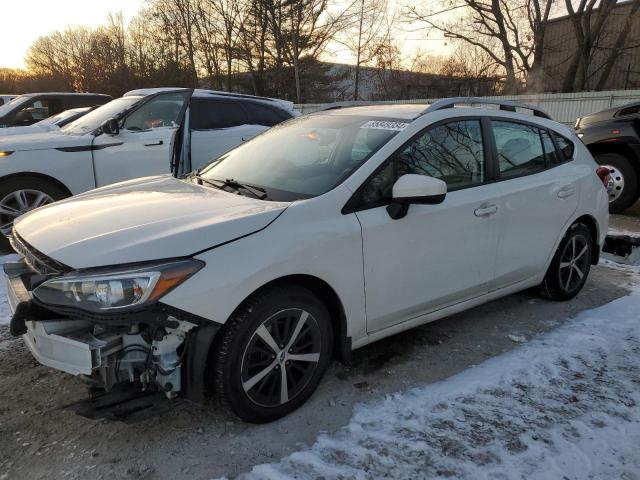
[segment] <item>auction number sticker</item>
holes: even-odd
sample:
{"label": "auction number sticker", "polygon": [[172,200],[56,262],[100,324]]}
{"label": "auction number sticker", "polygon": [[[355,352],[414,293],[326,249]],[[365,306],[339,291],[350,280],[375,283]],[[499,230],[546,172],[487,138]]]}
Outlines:
{"label": "auction number sticker", "polygon": [[359,128],[368,129],[375,129],[397,131],[401,131],[405,129],[409,125],[408,123],[400,122],[388,121],[375,120],[371,121],[368,121]]}

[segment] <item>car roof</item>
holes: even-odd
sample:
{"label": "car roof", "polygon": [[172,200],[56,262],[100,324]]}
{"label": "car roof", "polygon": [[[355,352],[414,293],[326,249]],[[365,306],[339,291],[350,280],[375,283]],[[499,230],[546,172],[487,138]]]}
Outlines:
{"label": "car roof", "polygon": [[110,97],[110,95],[97,93],[88,93],[84,92],[80,93],[72,92],[35,92],[31,93],[28,93],[20,96],[29,97],[41,95],[50,95],[71,96],[91,96]]}
{"label": "car roof", "polygon": [[413,120],[419,117],[429,105],[427,104],[386,104],[382,105],[356,106],[352,107],[338,105],[334,107],[329,107],[326,109],[311,114],[314,115],[328,115],[341,116],[346,115],[380,117],[385,117],[399,119]]}
{"label": "car roof", "polygon": [[[193,89],[193,97],[198,98],[227,97],[254,100],[279,106],[291,110],[293,106],[293,102],[273,98],[256,96],[236,93],[203,89]],[[152,95],[165,92],[187,90],[185,87],[161,87],[157,88],[147,88],[132,90],[127,92],[122,96],[133,96],[137,95],[144,96]]]}

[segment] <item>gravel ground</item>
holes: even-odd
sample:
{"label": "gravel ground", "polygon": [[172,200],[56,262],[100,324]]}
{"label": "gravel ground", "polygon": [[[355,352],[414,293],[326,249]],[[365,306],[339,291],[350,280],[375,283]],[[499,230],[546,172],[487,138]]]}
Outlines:
{"label": "gravel ground", "polygon": [[[307,404],[288,417],[267,425],[256,426],[241,422],[215,405],[200,406],[180,400],[169,401],[157,395],[138,400],[140,411],[122,418],[88,418],[78,413],[86,409],[88,391],[77,379],[39,365],[33,360],[20,339],[11,339],[5,326],[0,326],[0,479],[55,479],[78,478],[160,479],[232,477],[250,470],[254,465],[273,462],[314,442],[319,434],[336,431],[348,424],[356,403],[377,401],[389,394],[442,380],[512,349],[522,341],[556,329],[581,312],[610,302],[627,294],[631,280],[625,271],[598,266],[593,269],[584,291],[570,303],[556,303],[543,300],[530,291],[516,294],[381,341],[355,352],[352,367],[333,364],[318,390]],[[638,219],[622,217],[611,222],[617,229],[633,229]]]}

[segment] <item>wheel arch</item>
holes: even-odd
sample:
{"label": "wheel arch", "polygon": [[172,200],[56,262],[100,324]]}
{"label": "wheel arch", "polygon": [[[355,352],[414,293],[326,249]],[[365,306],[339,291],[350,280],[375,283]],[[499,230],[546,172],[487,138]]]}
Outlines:
{"label": "wheel arch", "polygon": [[35,178],[52,183],[53,184],[65,192],[69,197],[73,195],[69,188],[62,182],[54,177],[44,174],[36,172],[30,172],[18,172],[9,174],[4,176],[0,178],[0,182],[3,182],[7,180],[11,180],[19,178]]}
{"label": "wheel arch", "polygon": [[591,234],[593,242],[594,247],[593,249],[591,263],[595,266],[599,260],[600,247],[601,247],[598,243],[599,233],[599,229],[598,224],[595,218],[588,214],[584,214],[575,219],[567,229],[566,234],[573,225],[578,224],[584,224],[589,230]]}
{"label": "wheel arch", "polygon": [[351,355],[351,338],[347,336],[347,322],[346,315],[343,303],[335,290],[324,280],[318,277],[307,274],[292,274],[274,279],[256,289],[247,296],[234,311],[231,316],[250,298],[264,290],[276,286],[293,285],[302,286],[318,296],[328,309],[334,334],[333,357],[346,364],[350,363]]}

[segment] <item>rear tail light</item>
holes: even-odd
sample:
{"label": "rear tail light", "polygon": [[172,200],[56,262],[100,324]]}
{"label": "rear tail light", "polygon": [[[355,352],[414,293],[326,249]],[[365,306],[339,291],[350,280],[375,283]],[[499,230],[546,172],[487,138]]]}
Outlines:
{"label": "rear tail light", "polygon": [[608,184],[610,179],[610,170],[606,167],[602,167],[602,166],[597,168],[596,173],[597,175],[600,179],[606,188]]}

